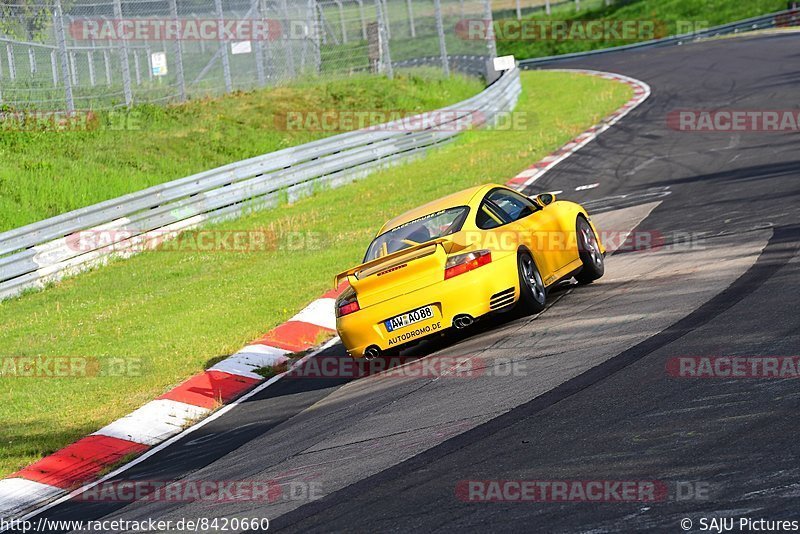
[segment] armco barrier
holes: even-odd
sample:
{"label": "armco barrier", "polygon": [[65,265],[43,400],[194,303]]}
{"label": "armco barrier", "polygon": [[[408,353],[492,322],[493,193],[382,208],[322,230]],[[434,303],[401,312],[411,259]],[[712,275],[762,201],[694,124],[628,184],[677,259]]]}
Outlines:
{"label": "armco barrier", "polygon": [[[245,212],[275,206],[283,195],[291,201],[307,194],[317,187],[334,187],[347,183],[376,170],[420,154],[433,147],[451,140],[460,133],[457,124],[470,116],[479,118],[482,124],[491,124],[499,113],[513,110],[521,90],[518,68],[508,72],[478,95],[438,111],[451,111],[436,126],[405,132],[398,120],[377,128],[348,132],[242,161],[163,184],[70,212],[0,234],[0,300],[16,295],[26,288],[37,287],[105,261],[112,255],[123,256],[139,249],[157,234],[162,239],[165,232],[179,232],[202,224],[236,217]],[[74,246],[71,236],[86,230],[102,232],[113,239],[88,250]]]}
{"label": "armco barrier", "polygon": [[520,60],[518,65],[522,68],[535,68],[540,65],[561,60],[587,57],[606,53],[673,45],[678,45],[696,40],[771,28],[796,26],[800,25],[800,10],[786,10],[766,15],[754,17],[693,32],[625,45],[580,52]]}

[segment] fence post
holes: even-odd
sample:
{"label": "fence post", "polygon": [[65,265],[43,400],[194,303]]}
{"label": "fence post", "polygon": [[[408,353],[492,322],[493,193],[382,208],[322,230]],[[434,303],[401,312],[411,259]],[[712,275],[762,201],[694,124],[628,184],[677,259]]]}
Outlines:
{"label": "fence post", "polygon": [[379,38],[381,49],[381,59],[387,78],[393,79],[393,66],[392,64],[387,32],[386,23],[384,17],[382,0],[375,0],[376,11],[378,27]]}
{"label": "fence post", "polygon": [[16,67],[14,54],[13,47],[11,43],[7,43],[6,47],[9,76],[10,80],[16,80]]}
{"label": "fence post", "polygon": [[73,87],[79,86],[79,82],[77,64],[75,52],[69,52],[68,54]]}
{"label": "fence post", "polygon": [[[308,12],[306,18],[307,21],[311,21],[312,50],[312,54],[314,65],[314,73],[318,75],[321,71],[321,65],[322,61],[321,54],[322,25],[317,8],[316,0],[308,0]],[[294,77],[294,64],[293,55],[289,54],[293,71],[292,74]],[[309,39],[304,39],[305,44]],[[285,10],[285,0],[283,3]]]}
{"label": "fence post", "polygon": [[412,4],[412,0],[406,0],[408,16],[410,34],[411,38],[415,38],[416,36],[415,24]]}
{"label": "fence post", "polygon": [[109,86],[112,84],[111,61],[110,57],[110,53],[108,49],[103,49],[104,72],[105,70],[106,85]]}
{"label": "fence post", "polygon": [[35,54],[33,47],[28,47],[28,56],[31,76],[35,76],[37,72],[37,64]]}
{"label": "fence post", "polygon": [[[87,51],[87,55],[88,71],[89,76],[90,86],[94,87],[96,84],[96,77],[95,73],[93,56],[93,52],[91,51]],[[92,41],[92,47],[94,47],[94,41]]]}
{"label": "fence post", "polygon": [[551,13],[551,9],[550,0],[545,0],[545,9],[546,15],[550,15]]}
{"label": "fence post", "polygon": [[[186,99],[186,90],[183,63],[183,44],[181,39],[174,39],[174,51],[176,58],[175,63],[176,75],[179,91],[179,100],[183,103]],[[177,7],[177,0],[170,0],[170,10],[171,16],[175,24],[177,25],[178,18]],[[150,55],[148,52],[148,65],[150,65]],[[150,77],[152,80],[152,68],[150,68]]]}
{"label": "fence post", "polygon": [[[266,79],[264,65],[264,58],[263,39],[254,39],[255,54],[255,58],[257,74],[257,82],[259,87],[264,87],[266,84]],[[252,16],[253,20],[263,19],[262,10],[262,5],[260,0],[253,0],[251,7]],[[268,32],[267,39],[269,39],[269,25],[267,29]]]}
{"label": "fence post", "polygon": [[[220,50],[222,62],[225,87],[226,93],[232,92],[232,85],[230,65],[229,59],[227,42],[225,39],[221,39],[220,46]],[[215,8],[219,25],[223,24],[223,16],[222,0],[215,0]]]}
{"label": "fence post", "polygon": [[388,0],[383,0],[382,9],[384,14],[385,20],[385,30],[387,41],[391,39],[391,30],[389,14],[388,9]]}
{"label": "fence post", "polygon": [[[288,8],[286,0],[281,0],[280,5],[281,12],[282,32],[281,40],[286,56],[289,74],[289,78],[294,78],[296,74],[296,67],[292,40],[297,36],[293,35],[294,28],[293,21],[289,18]],[[312,21],[314,27],[311,28],[312,35],[316,36],[316,10],[314,0],[309,0],[309,4],[306,8],[310,10],[306,17],[306,22]],[[304,40],[309,37],[305,35]]]}
{"label": "fence post", "polygon": [[[121,42],[120,52],[121,56],[120,60],[122,73],[124,98],[125,97],[126,106],[131,106],[133,102],[131,84],[129,61],[128,55],[127,40],[123,38]],[[122,20],[122,15],[121,0],[114,0],[114,15],[117,20]]]}
{"label": "fence post", "polygon": [[55,32],[60,59],[62,79],[65,89],[65,95],[67,112],[74,112],[75,108],[72,89],[71,79],[69,71],[69,62],[63,24],[63,13],[61,4],[61,0],[55,0],[55,4],[53,14],[53,19]]}
{"label": "fence post", "polygon": [[340,22],[340,26],[342,37],[342,43],[345,44],[348,42],[347,35],[346,21],[344,15],[343,3],[339,0],[334,0],[334,3],[337,5],[339,14]]}
{"label": "fence post", "polygon": [[58,71],[56,54],[56,50],[51,50],[50,59],[51,57],[51,66],[52,76],[54,87],[58,87]]}
{"label": "fence post", "polygon": [[[362,40],[368,40],[367,30],[367,26],[364,8],[363,0],[356,0],[358,4],[359,8],[359,13],[361,25]],[[413,21],[412,24],[413,26]]]}
{"label": "fence post", "polygon": [[154,78],[152,70],[152,49],[148,46],[145,50],[145,59],[146,69],[148,76],[148,81],[153,81]]}
{"label": "fence post", "polygon": [[134,68],[136,84],[138,86],[140,86],[142,82],[141,78],[140,67],[139,53],[137,49],[133,49],[134,64]]}
{"label": "fence post", "polygon": [[520,0],[516,0],[516,11],[517,19],[520,20],[521,20],[521,4]]}
{"label": "fence post", "polygon": [[484,10],[483,17],[487,24],[487,30],[486,34],[488,55],[490,60],[491,60],[497,56],[495,38],[493,23],[493,18],[491,0],[484,0],[483,4],[484,6]]}
{"label": "fence post", "polygon": [[450,75],[448,58],[447,54],[444,30],[440,0],[434,0],[436,27],[438,36],[440,53],[443,72],[446,77]]}

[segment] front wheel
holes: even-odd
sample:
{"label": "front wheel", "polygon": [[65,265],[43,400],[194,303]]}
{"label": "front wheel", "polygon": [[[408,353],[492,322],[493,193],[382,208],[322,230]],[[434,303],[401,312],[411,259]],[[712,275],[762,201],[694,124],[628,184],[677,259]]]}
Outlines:
{"label": "front wheel", "polygon": [[582,284],[588,284],[603,276],[604,272],[604,258],[602,253],[595,233],[593,229],[586,219],[579,217],[576,226],[579,254],[582,264],[581,270],[575,277],[578,282]]}
{"label": "front wheel", "polygon": [[531,255],[527,252],[519,253],[518,260],[518,270],[520,286],[520,296],[518,304],[524,311],[531,314],[540,312],[544,310],[546,302],[546,290],[540,274]]}

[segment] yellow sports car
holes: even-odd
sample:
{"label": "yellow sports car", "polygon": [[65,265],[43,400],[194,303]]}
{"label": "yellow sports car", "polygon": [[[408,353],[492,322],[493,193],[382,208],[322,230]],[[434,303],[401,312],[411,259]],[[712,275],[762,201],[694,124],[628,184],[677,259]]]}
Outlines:
{"label": "yellow sports car", "polygon": [[541,312],[545,307],[548,289],[561,280],[574,276],[581,283],[589,283],[603,275],[605,250],[587,213],[579,204],[555,199],[555,194],[547,193],[528,198],[505,186],[490,184],[461,191],[407,212],[387,222],[367,249],[363,263],[336,276],[336,287],[346,280],[349,284],[336,301],[336,327],[344,346],[353,357],[371,359],[450,328],[465,329],[476,319],[491,312],[509,310],[516,304],[529,313]]}

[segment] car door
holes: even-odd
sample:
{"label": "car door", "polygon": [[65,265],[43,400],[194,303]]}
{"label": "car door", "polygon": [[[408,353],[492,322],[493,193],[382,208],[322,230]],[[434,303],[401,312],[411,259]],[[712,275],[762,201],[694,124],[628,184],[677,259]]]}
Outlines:
{"label": "car door", "polygon": [[518,242],[525,245],[532,252],[545,284],[551,283],[556,278],[556,273],[568,263],[568,237],[564,233],[559,219],[555,214],[554,210],[543,209],[528,198],[508,189],[498,188],[489,192],[486,197],[486,202],[501,212],[507,222],[505,229],[518,236]]}

